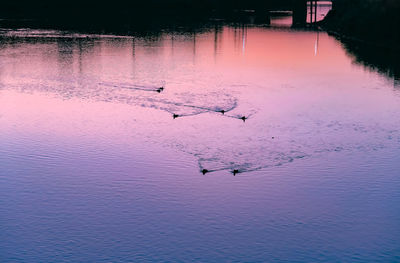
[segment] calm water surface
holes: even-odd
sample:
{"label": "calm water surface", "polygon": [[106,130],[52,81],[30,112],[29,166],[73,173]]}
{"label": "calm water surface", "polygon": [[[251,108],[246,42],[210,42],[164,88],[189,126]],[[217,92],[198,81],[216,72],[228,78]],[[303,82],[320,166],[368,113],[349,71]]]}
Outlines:
{"label": "calm water surface", "polygon": [[[84,35],[48,30],[1,30],[0,47],[0,262],[134,262],[149,261],[250,262],[283,261],[310,262],[325,261],[400,262],[400,90],[398,81],[357,64],[337,40],[322,32],[247,26],[212,26],[188,33],[165,32],[155,35],[128,37],[105,35]],[[203,176],[202,169],[210,171]]]}

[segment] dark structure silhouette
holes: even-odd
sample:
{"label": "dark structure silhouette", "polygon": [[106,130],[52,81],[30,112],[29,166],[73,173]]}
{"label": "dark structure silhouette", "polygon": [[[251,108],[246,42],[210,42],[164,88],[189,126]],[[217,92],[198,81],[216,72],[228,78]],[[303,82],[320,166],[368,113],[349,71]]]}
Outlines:
{"label": "dark structure silhouette", "polygon": [[293,26],[297,27],[302,26],[303,26],[306,24],[307,16],[307,0],[297,0],[293,1]]}
{"label": "dark structure silhouette", "polygon": [[116,0],[103,5],[100,1],[80,1],[76,0],[66,1],[43,0],[39,1],[17,0],[6,0],[2,5],[0,11],[0,18],[7,19],[11,26],[18,19],[18,23],[33,24],[39,27],[50,27],[92,30],[100,30],[127,31],[156,28],[161,25],[173,25],[185,23],[191,23],[208,20],[210,18],[223,18],[227,20],[249,21],[249,16],[251,22],[268,24],[270,20],[269,10],[294,10],[295,23],[304,24],[306,15],[306,0],[162,0],[152,0],[140,1]]}
{"label": "dark structure silhouette", "polygon": [[333,3],[333,9],[327,16],[325,20],[322,24],[325,28],[347,36],[353,38],[357,38],[382,45],[386,45],[397,46],[400,41],[400,1],[396,0],[335,0]]}

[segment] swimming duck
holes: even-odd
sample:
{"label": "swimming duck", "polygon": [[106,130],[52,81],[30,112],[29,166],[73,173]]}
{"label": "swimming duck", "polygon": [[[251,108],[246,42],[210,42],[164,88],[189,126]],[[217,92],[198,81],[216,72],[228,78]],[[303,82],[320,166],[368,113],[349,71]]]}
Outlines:
{"label": "swimming duck", "polygon": [[158,87],[160,88],[156,89],[157,90],[155,91],[159,93],[164,90],[164,87]]}
{"label": "swimming duck", "polygon": [[249,119],[247,117],[243,116],[239,119],[243,120],[244,123],[246,119]]}
{"label": "swimming duck", "polygon": [[232,172],[234,176],[238,173],[241,172],[237,169],[234,169]]}
{"label": "swimming duck", "polygon": [[180,116],[177,114],[173,114],[173,119],[175,119]]}
{"label": "swimming duck", "polygon": [[221,111],[217,111],[223,114],[223,116],[226,111],[224,110],[219,110]]}
{"label": "swimming duck", "polygon": [[209,172],[207,169],[202,169],[202,171],[201,171],[203,175],[204,175]]}

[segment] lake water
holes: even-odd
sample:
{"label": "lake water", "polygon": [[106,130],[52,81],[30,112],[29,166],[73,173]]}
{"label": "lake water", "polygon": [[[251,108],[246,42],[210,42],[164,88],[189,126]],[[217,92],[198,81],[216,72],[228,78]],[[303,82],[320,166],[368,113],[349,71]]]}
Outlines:
{"label": "lake water", "polygon": [[293,29],[282,27],[211,25],[191,32],[169,31],[137,36],[88,35],[48,30],[0,30],[0,262],[269,262],[274,261],[323,262],[400,262],[400,93],[399,80],[356,62],[355,54],[350,55],[339,41],[323,32]]}

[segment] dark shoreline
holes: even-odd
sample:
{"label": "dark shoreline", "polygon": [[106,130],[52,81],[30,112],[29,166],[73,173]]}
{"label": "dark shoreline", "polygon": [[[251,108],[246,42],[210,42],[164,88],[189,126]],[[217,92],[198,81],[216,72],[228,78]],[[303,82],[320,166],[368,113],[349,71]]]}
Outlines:
{"label": "dark shoreline", "polygon": [[323,21],[319,22],[318,26],[331,35],[338,39],[349,54],[354,57],[354,63],[362,65],[370,69],[381,73],[398,80],[400,79],[400,15],[400,1],[362,0],[336,0],[333,10],[330,11]]}
{"label": "dark shoreline", "polygon": [[369,45],[396,50],[400,49],[400,17],[397,15],[400,14],[400,1],[364,0],[336,0],[334,7],[319,25],[321,27],[329,33],[337,37],[346,41],[352,41]]}
{"label": "dark shoreline", "polygon": [[138,1],[134,0],[115,0],[109,3],[103,3],[92,0],[83,0],[57,1],[47,0],[39,1],[17,0],[10,0],[3,4],[0,10],[0,19],[7,19],[11,27],[18,26],[17,21],[26,20],[23,24],[39,28],[45,28],[100,31],[102,30],[118,32],[122,32],[131,30],[156,29],[164,27],[169,27],[202,23],[210,19],[242,20],[246,15],[246,10],[253,10],[260,19],[270,10],[282,10],[290,9],[292,0],[248,0],[244,1],[238,0],[155,0]]}

